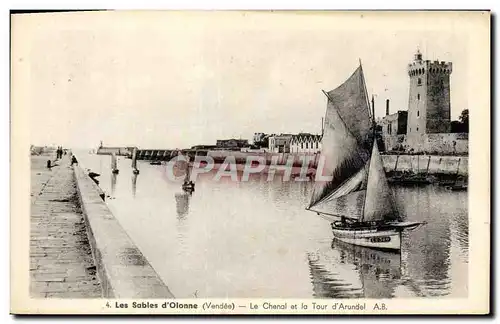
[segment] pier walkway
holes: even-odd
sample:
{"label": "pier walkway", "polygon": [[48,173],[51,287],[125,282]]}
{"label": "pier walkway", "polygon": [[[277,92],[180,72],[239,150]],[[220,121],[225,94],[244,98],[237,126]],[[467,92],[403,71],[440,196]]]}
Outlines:
{"label": "pier walkway", "polygon": [[49,158],[53,160],[55,156],[42,155],[38,156],[31,156],[31,205],[30,262],[30,294],[32,298],[100,298],[102,294],[101,286],[97,277],[95,265],[92,255],[78,198],[73,172],[68,154],[62,157],[51,170],[46,167],[46,163]]}

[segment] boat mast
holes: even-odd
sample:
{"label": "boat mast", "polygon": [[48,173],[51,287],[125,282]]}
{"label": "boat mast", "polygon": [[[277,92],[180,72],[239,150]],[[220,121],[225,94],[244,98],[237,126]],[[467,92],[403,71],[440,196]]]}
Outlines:
{"label": "boat mast", "polygon": [[462,158],[459,158],[457,168],[457,170],[454,183],[456,185],[458,181],[459,174],[459,170],[461,159]]}
{"label": "boat mast", "polygon": [[[365,96],[367,107],[370,108],[370,105],[368,97],[368,93],[364,77],[364,74],[362,68],[361,59],[359,59],[360,66],[361,70],[361,81],[363,88],[365,92]],[[373,144],[371,145],[376,145],[375,140],[375,121],[374,104],[373,95],[372,98],[372,128]],[[361,219],[359,220],[364,221],[365,209],[368,188],[366,188],[366,192],[364,196],[364,200],[361,215]],[[370,155],[368,162],[366,181],[368,181],[370,171],[370,167],[371,161],[372,156]],[[371,151],[373,152],[373,146]]]}
{"label": "boat mast", "polygon": [[189,167],[190,159],[189,154],[187,154],[187,160],[186,165],[187,163],[186,171],[185,180],[184,178],[184,183],[188,183],[190,180],[190,165]]}

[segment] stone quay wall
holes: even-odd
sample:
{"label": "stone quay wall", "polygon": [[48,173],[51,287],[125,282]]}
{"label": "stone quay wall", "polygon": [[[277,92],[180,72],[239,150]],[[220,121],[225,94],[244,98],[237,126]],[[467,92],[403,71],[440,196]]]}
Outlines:
{"label": "stone quay wall", "polygon": [[[468,175],[468,156],[452,156],[430,155],[408,155],[402,154],[398,155],[381,155],[384,167],[386,172],[397,171],[408,171],[416,173],[421,172],[427,172],[428,169],[429,174],[453,174]],[[244,163],[247,156],[261,156],[265,157],[267,165],[271,163],[271,159],[276,155],[277,164],[282,165],[286,164],[288,158],[292,156],[296,162],[293,166],[300,167],[301,157],[305,154],[285,153],[252,153],[225,151],[211,151],[207,154],[220,163],[228,156],[234,156],[237,163]],[[319,154],[309,154],[311,159],[310,167],[313,168],[317,167],[319,160]]]}
{"label": "stone quay wall", "polygon": [[469,142],[467,133],[429,133],[427,134],[400,135],[384,136],[383,139],[386,152],[395,151],[400,151],[418,153],[423,153],[431,155],[442,155],[459,154],[464,155],[468,154]]}
{"label": "stone quay wall", "polygon": [[103,291],[103,297],[108,298],[173,298],[173,295],[113,215],[100,195],[94,182],[79,166],[74,166],[74,174],[77,185],[77,190],[81,205],[92,251],[96,264],[97,271]]}
{"label": "stone quay wall", "polygon": [[383,164],[386,172],[403,171],[407,171],[415,173],[426,172],[430,174],[464,175],[464,176],[468,175],[468,156],[446,156],[424,155],[382,155]]}

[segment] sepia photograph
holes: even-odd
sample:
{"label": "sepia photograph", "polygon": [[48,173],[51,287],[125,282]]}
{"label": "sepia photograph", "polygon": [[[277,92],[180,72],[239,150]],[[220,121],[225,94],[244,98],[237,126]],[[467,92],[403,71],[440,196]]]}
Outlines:
{"label": "sepia photograph", "polygon": [[16,252],[11,261],[12,313],[171,313],[242,314],[431,313],[489,313],[490,216],[489,212],[490,154],[490,11],[343,11],[123,11],[11,13],[12,176],[20,180],[12,187],[11,250]]}

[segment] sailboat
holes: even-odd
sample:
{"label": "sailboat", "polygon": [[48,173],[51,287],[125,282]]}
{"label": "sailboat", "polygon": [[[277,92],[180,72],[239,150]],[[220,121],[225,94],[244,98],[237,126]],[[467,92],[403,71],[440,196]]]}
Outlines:
{"label": "sailboat", "polygon": [[118,168],[117,167],[117,161],[116,154],[114,153],[112,153],[111,158],[111,165],[112,173],[114,174],[118,174],[119,172]]}
{"label": "sailboat", "polygon": [[190,170],[189,161],[189,157],[188,155],[188,160],[186,164],[187,165],[186,169],[186,173],[182,187],[183,190],[189,192],[195,191],[194,190],[195,185],[193,181],[190,180]]}
{"label": "sailboat", "polygon": [[375,128],[374,111],[370,117],[370,107],[361,62],[359,66],[345,82],[335,89],[324,93],[327,97],[327,106],[321,156],[324,166],[322,170],[318,170],[322,175],[330,177],[327,181],[316,181],[307,210],[314,212],[331,222],[333,236],[338,240],[355,245],[388,250],[401,250],[401,231],[415,229],[425,223],[419,222],[404,222],[397,210],[395,202],[388,184],[375,137]]}
{"label": "sailboat", "polygon": [[137,148],[133,148],[132,157],[132,164],[133,174],[139,174],[139,170],[137,168]]}

